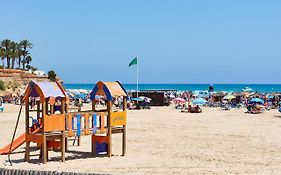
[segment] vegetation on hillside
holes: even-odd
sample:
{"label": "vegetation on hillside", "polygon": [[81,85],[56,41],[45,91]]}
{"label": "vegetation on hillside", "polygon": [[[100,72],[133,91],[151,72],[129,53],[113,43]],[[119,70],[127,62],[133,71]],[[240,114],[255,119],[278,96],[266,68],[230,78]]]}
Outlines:
{"label": "vegetation on hillside", "polygon": [[5,84],[3,80],[0,80],[0,90],[5,90]]}
{"label": "vegetation on hillside", "polygon": [[48,79],[51,81],[55,81],[56,79],[56,75],[55,71],[52,70],[48,72]]}

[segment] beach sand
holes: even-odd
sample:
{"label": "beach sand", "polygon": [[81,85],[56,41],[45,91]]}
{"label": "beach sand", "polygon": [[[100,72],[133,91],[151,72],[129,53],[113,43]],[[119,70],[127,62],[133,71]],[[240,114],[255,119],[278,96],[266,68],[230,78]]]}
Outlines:
{"label": "beach sand", "polygon": [[[121,134],[113,135],[113,152],[114,156],[110,158],[106,157],[92,158],[90,154],[91,147],[90,142],[90,136],[86,136],[82,137],[82,144],[80,147],[74,146],[69,146],[69,152],[66,153],[66,163],[60,163],[59,152],[50,151],[49,157],[51,158],[47,164],[43,164],[38,160],[38,156],[31,156],[32,163],[24,162],[24,145],[16,150],[17,153],[11,155],[13,166],[9,166],[7,162],[7,155],[0,156],[0,167],[22,169],[43,170],[75,172],[110,173],[111,174],[281,174],[281,114],[276,110],[267,111],[261,114],[254,115],[244,113],[246,109],[233,109],[229,111],[224,111],[220,109],[208,108],[203,108],[203,113],[197,114],[183,113],[170,107],[154,107],[150,110],[132,111],[128,111],[127,140],[127,153],[125,157],[121,156]],[[6,111],[0,114],[0,148],[10,142],[17,116],[19,106],[6,105]],[[23,133],[24,129],[24,118],[22,114],[19,127],[18,134]],[[30,154],[34,155],[40,153],[37,151]]]}

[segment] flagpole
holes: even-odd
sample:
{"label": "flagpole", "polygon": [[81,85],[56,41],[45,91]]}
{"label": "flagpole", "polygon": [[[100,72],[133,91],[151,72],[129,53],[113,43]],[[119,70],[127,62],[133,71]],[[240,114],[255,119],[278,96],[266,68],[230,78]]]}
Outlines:
{"label": "flagpole", "polygon": [[138,68],[139,60],[138,59],[140,58],[137,58],[137,99],[138,97]]}

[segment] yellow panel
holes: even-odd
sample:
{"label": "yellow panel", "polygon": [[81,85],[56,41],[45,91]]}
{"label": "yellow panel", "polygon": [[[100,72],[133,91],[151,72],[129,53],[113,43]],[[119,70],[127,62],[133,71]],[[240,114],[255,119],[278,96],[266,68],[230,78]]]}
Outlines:
{"label": "yellow panel", "polygon": [[127,115],[126,116],[126,111],[120,111],[122,112],[117,111],[119,112],[112,112],[110,118],[110,126],[115,126],[126,125]]}

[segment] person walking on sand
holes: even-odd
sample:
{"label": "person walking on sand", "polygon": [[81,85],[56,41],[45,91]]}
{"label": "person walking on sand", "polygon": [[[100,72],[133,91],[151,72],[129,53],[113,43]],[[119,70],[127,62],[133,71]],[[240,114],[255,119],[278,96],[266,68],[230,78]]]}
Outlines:
{"label": "person walking on sand", "polygon": [[0,111],[3,112],[4,110],[3,102],[3,98],[1,96],[0,99]]}

